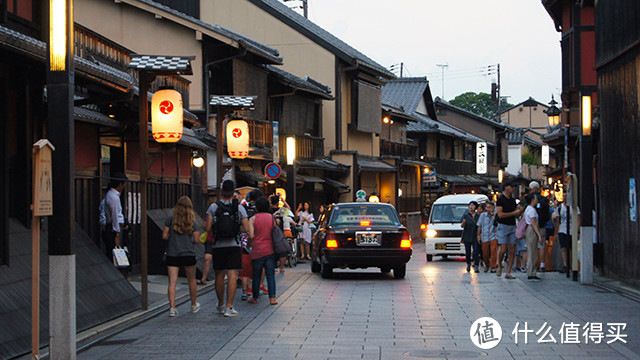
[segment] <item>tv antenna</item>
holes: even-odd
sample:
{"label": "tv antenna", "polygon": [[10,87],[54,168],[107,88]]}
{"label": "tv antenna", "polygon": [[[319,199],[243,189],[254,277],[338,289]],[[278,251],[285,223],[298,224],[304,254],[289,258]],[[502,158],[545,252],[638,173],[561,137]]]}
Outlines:
{"label": "tv antenna", "polygon": [[442,72],[442,99],[445,100],[444,84],[445,82],[444,72],[448,67],[448,62],[445,64],[436,64],[436,66],[440,67]]}

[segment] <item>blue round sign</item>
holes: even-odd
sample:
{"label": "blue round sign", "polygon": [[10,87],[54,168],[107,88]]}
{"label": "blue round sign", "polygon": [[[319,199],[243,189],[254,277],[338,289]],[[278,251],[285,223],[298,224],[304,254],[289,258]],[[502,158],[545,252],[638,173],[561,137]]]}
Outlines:
{"label": "blue round sign", "polygon": [[281,174],[282,170],[279,164],[275,163],[276,162],[271,162],[265,166],[265,176],[266,176],[271,179],[277,179]]}

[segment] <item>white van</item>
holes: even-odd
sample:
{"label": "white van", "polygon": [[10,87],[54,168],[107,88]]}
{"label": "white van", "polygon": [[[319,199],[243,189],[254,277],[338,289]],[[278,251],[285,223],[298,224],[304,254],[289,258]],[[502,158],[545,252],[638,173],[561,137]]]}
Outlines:
{"label": "white van", "polygon": [[488,196],[479,194],[459,194],[457,195],[447,195],[439,198],[433,203],[428,222],[422,232],[422,237],[425,241],[426,257],[427,261],[432,261],[433,256],[441,256],[445,258],[449,256],[465,256],[465,251],[464,244],[461,244],[462,231],[461,222],[464,212],[468,210],[468,205],[472,200],[481,203],[489,202]]}

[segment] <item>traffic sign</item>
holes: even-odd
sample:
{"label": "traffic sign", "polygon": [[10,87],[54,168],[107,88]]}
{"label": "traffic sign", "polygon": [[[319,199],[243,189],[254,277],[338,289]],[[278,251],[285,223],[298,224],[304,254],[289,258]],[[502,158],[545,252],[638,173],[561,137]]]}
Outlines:
{"label": "traffic sign", "polygon": [[274,162],[271,162],[265,166],[265,174],[268,178],[272,179],[276,179],[281,175],[282,171],[280,165]]}

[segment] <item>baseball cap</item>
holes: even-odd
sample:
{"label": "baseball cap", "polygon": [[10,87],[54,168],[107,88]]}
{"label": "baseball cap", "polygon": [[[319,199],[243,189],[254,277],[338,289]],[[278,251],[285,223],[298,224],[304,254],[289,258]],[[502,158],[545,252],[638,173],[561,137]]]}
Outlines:
{"label": "baseball cap", "polygon": [[231,180],[225,180],[222,184],[222,196],[229,197],[233,196],[235,188],[235,183]]}
{"label": "baseball cap", "polygon": [[540,184],[536,181],[531,181],[529,184],[529,188],[534,189],[540,188]]}

